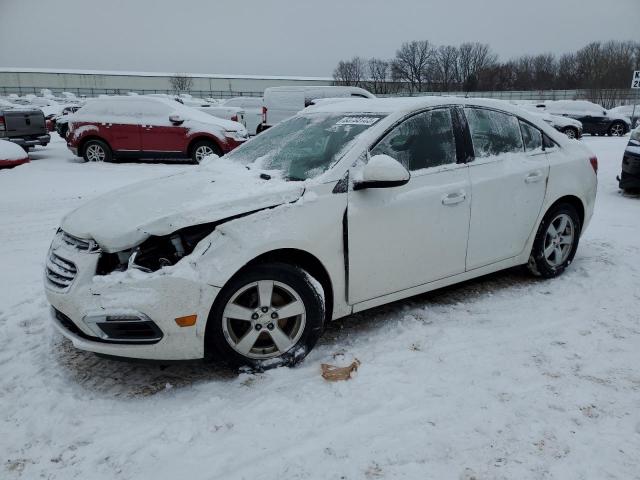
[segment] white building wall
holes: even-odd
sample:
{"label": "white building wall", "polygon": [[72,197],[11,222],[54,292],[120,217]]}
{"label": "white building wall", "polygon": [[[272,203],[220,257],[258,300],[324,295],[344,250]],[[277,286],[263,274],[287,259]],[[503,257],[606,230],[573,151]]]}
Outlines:
{"label": "white building wall", "polygon": [[[50,89],[55,93],[66,91],[88,95],[104,93],[125,93],[129,91],[136,91],[140,93],[163,92],[171,92],[170,78],[174,74],[166,73],[128,72],[114,72],[63,70],[59,71],[44,69],[14,69],[0,68],[0,95],[6,95],[10,93],[37,93],[44,88]],[[266,87],[293,85],[331,85],[332,79],[328,78],[306,77],[248,76],[189,74],[193,79],[192,92],[197,94],[209,92],[230,96],[240,93],[249,94],[261,94]]]}

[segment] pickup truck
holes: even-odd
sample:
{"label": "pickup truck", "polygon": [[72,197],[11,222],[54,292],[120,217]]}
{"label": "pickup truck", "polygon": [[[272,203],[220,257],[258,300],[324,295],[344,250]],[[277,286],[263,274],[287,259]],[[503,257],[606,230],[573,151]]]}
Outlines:
{"label": "pickup truck", "polygon": [[10,108],[0,107],[0,139],[10,141],[20,146],[26,151],[37,145],[46,146],[50,140],[50,136],[47,132],[44,114],[41,110],[37,109]]}

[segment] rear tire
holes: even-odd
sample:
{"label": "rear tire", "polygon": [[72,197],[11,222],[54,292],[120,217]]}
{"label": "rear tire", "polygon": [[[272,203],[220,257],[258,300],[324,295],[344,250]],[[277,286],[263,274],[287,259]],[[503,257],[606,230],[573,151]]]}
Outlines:
{"label": "rear tire", "polygon": [[88,162],[111,162],[113,158],[112,152],[109,146],[104,141],[98,140],[90,140],[83,146],[83,158]]}
{"label": "rear tire", "polygon": [[281,263],[271,263],[251,267],[230,280],[218,296],[208,318],[205,336],[205,350],[209,359],[219,359],[234,367],[245,366],[258,370],[284,365],[292,366],[302,360],[315,345],[323,331],[325,316],[324,296],[321,285],[301,268]]}
{"label": "rear tire", "polygon": [[198,164],[206,157],[210,155],[216,155],[219,157],[223,156],[223,152],[221,150],[218,145],[211,141],[207,140],[201,140],[194,144],[191,150],[191,158],[194,163]]}
{"label": "rear tire", "polygon": [[610,136],[622,136],[626,133],[626,129],[624,123],[622,122],[615,122],[609,127],[608,134]]}
{"label": "rear tire", "polygon": [[571,204],[562,203],[555,206],[547,212],[539,227],[535,238],[527,267],[533,275],[545,278],[552,278],[560,275],[572,262],[578,246],[581,230],[581,224],[579,216],[576,210]]}

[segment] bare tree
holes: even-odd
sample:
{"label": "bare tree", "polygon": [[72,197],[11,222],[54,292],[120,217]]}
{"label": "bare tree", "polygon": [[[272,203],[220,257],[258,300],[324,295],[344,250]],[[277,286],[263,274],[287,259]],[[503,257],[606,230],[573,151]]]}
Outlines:
{"label": "bare tree", "polygon": [[492,52],[488,44],[482,44],[477,42],[471,43],[467,43],[460,44],[458,59],[458,69],[459,81],[465,85],[465,90],[468,91],[478,85],[481,79],[483,71],[489,69],[495,65],[497,61],[497,55]]}
{"label": "bare tree", "polygon": [[346,61],[340,61],[333,73],[334,82],[336,85],[351,86],[361,86],[366,79],[366,61],[360,57],[354,57],[350,60]]}
{"label": "bare tree", "polygon": [[408,83],[410,87],[411,91],[422,92],[428,81],[431,66],[435,56],[435,50],[428,40],[419,41],[405,42],[397,52],[391,66],[393,79]]}
{"label": "bare tree", "polygon": [[389,93],[389,82],[390,62],[376,58],[370,58],[367,65],[368,68],[369,82],[368,81],[369,90],[376,94],[384,94]]}
{"label": "bare tree", "polygon": [[193,78],[183,73],[175,73],[169,80],[170,84],[173,91],[177,94],[183,93],[187,93],[191,91],[193,87]]}
{"label": "bare tree", "polygon": [[453,84],[457,83],[458,75],[457,71],[459,51],[457,47],[449,45],[444,45],[437,48],[435,52],[435,64],[437,79],[441,87],[441,91],[450,91]]}

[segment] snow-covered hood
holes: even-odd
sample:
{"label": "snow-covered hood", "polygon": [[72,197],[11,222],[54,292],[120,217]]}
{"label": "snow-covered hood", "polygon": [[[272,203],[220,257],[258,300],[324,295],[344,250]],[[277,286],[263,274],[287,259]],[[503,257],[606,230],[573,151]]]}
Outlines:
{"label": "snow-covered hood", "polygon": [[583,126],[581,122],[573,118],[550,114],[546,114],[545,117],[549,116],[549,122],[554,126],[561,128],[572,126],[582,130]]}
{"label": "snow-covered hood", "polygon": [[62,220],[61,229],[76,237],[95,240],[105,251],[114,252],[125,250],[136,246],[152,235],[166,235],[188,226],[218,221],[241,214],[298,200],[305,189],[301,182],[289,182],[276,178],[270,180],[260,179],[260,172],[226,160],[222,158],[210,161],[192,171],[133,184],[93,199],[69,214]]}

